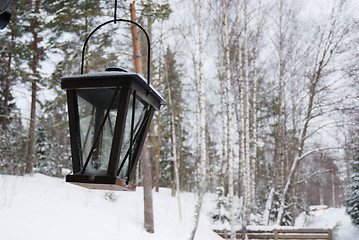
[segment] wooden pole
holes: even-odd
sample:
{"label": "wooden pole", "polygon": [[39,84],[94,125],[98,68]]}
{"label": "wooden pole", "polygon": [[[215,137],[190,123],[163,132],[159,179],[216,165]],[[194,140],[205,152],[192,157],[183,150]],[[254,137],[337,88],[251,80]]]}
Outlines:
{"label": "wooden pole", "polygon": [[[131,31],[133,43],[133,57],[135,65],[136,72],[142,74],[143,74],[142,61],[141,56],[141,52],[140,43],[139,39],[137,26],[133,24],[131,24]],[[130,5],[131,21],[136,22],[136,15],[134,3],[131,3]]]}
{"label": "wooden pole", "polygon": [[[142,152],[141,157],[142,182],[144,191],[144,226],[147,232],[154,233],[153,205],[152,196],[152,169],[150,156],[150,152],[148,148],[148,136],[146,138]],[[136,26],[132,23],[131,29],[133,44],[133,57],[134,59],[136,72],[142,74],[143,72],[142,67],[142,63],[139,37],[138,36],[138,31]],[[134,3],[130,4],[131,21],[136,22],[136,16]],[[150,59],[147,60],[150,61]]]}

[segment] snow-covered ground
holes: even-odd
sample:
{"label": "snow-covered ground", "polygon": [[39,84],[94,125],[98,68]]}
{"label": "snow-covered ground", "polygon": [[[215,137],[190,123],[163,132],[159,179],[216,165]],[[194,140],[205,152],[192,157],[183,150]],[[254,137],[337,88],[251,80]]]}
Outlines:
{"label": "snow-covered ground", "polygon": [[[182,212],[183,221],[179,221],[177,198],[171,197],[170,189],[160,189],[159,193],[154,192],[153,196],[154,206],[155,234],[150,234],[145,231],[143,225],[143,189],[139,186],[136,192],[114,192],[90,190],[66,183],[60,179],[37,174],[23,177],[0,175],[0,240],[34,239],[39,240],[50,240],[79,239],[94,240],[104,239],[109,240],[114,239],[149,240],[153,239],[164,240],[188,239],[192,229],[195,198],[194,194],[186,193],[181,194]],[[199,240],[216,240],[221,239],[212,231],[211,224],[207,213],[211,208],[211,200],[204,203],[203,212],[196,237]]]}
{"label": "snow-covered ground", "polygon": [[[150,234],[145,231],[143,225],[143,189],[139,186],[136,192],[115,192],[90,190],[66,183],[62,179],[54,178],[38,174],[23,177],[0,175],[0,240],[18,240],[22,239],[35,240],[65,240],[80,239],[93,240],[104,239],[109,240],[113,239],[150,240],[183,240],[188,239],[193,227],[193,220],[194,206],[196,199],[194,193],[181,193],[182,221],[179,220],[177,198],[171,197],[170,189],[160,189],[159,193],[154,192],[153,196],[154,206],[155,234]],[[312,211],[309,215],[302,214],[297,218],[296,227],[335,228],[335,240],[352,240],[359,239],[359,228],[352,225],[349,216],[345,214],[345,208]],[[211,230],[219,226],[212,224],[209,214],[215,206],[216,195],[206,195],[197,233],[196,240],[219,240],[222,239]]]}
{"label": "snow-covered ground", "polygon": [[323,210],[311,211],[308,215],[304,213],[297,217],[295,226],[298,227],[321,228],[333,229],[334,240],[355,240],[359,239],[359,227],[352,224],[350,216],[345,213],[345,208],[330,208]]}

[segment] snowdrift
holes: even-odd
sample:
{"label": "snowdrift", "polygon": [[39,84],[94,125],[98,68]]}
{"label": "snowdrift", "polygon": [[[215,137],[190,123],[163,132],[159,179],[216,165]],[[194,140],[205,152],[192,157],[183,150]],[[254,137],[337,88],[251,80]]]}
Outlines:
{"label": "snowdrift", "polygon": [[[40,240],[69,240],[76,239],[97,240],[101,239],[112,240],[124,239],[143,240],[177,240],[188,239],[193,227],[194,217],[195,195],[190,193],[181,193],[182,213],[183,220],[179,221],[177,198],[171,197],[170,189],[160,189],[159,193],[153,192],[155,230],[155,234],[150,234],[145,231],[143,225],[143,189],[139,186],[135,192],[114,192],[94,190],[90,190],[66,183],[62,179],[54,178],[38,174],[21,177],[0,175],[0,239],[5,240],[33,239]],[[208,213],[212,207],[209,200],[204,205],[197,234],[195,240],[221,240],[212,230],[211,223],[208,217]]]}

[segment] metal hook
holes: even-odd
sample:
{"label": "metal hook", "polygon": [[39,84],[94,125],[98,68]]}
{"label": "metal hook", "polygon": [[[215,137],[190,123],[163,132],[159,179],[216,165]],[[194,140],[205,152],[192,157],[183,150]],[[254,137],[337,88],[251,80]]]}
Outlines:
{"label": "metal hook", "polygon": [[117,14],[117,0],[115,0],[114,14],[114,24],[116,24]]}
{"label": "metal hook", "polygon": [[149,36],[145,29],[142,26],[135,22],[130,20],[122,19],[115,19],[103,23],[95,28],[87,37],[83,46],[82,54],[81,69],[81,75],[83,74],[84,62],[86,47],[88,42],[91,37],[97,30],[106,25],[113,22],[115,23],[118,22],[127,22],[135,25],[141,29],[144,33],[146,37],[147,41],[148,52],[147,67],[148,71],[147,72],[147,84],[150,85],[150,65],[151,49]]}

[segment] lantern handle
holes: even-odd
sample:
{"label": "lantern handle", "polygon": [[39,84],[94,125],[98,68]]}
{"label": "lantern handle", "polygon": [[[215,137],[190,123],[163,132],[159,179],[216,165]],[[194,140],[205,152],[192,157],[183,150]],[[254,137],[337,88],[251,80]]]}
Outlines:
{"label": "lantern handle", "polygon": [[87,37],[83,46],[82,54],[81,69],[81,75],[83,75],[84,63],[85,53],[87,44],[92,35],[99,29],[104,26],[110,23],[123,22],[127,22],[135,25],[141,29],[144,33],[146,37],[147,41],[148,52],[147,67],[147,84],[150,85],[150,65],[151,49],[149,36],[145,29],[142,26],[135,22],[130,20],[124,19],[114,19],[103,23],[95,28]]}

